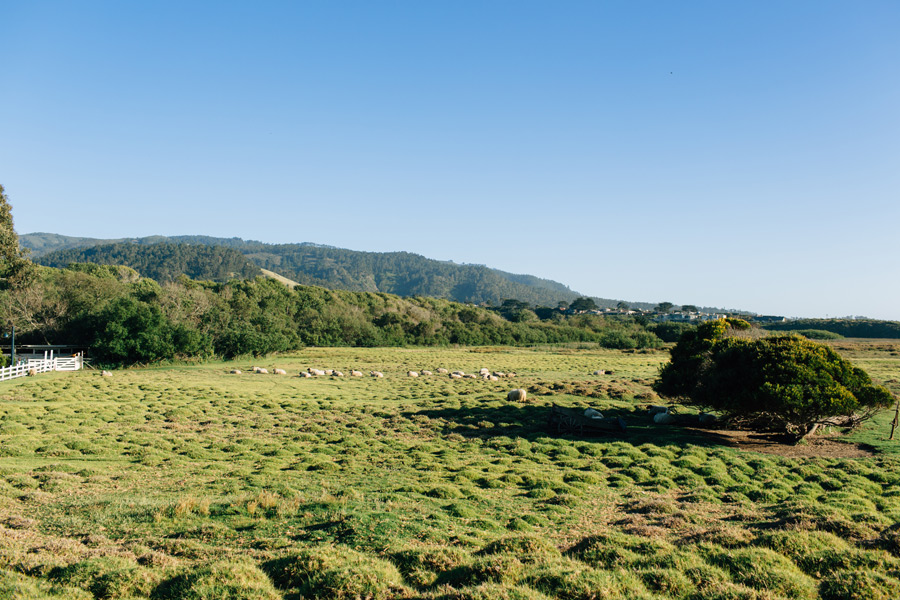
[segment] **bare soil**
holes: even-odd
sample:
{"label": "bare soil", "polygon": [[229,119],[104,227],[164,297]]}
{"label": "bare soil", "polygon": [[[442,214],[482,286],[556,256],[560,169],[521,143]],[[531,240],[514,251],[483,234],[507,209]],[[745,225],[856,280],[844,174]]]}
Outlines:
{"label": "bare soil", "polygon": [[851,443],[840,441],[839,436],[820,436],[812,437],[798,445],[793,445],[787,437],[777,434],[735,430],[707,430],[690,428],[695,431],[715,439],[718,443],[743,450],[790,457],[856,458],[873,456],[874,452],[865,444]]}

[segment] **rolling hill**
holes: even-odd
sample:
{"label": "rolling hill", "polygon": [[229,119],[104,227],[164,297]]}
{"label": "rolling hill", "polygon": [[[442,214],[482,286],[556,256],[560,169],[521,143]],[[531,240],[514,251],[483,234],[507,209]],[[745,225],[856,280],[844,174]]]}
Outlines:
{"label": "rolling hill", "polygon": [[[514,299],[534,305],[555,306],[561,301],[569,302],[583,295],[558,282],[527,275],[509,273],[481,265],[460,264],[432,259],[408,252],[363,252],[307,243],[289,244],[270,244],[233,238],[218,238],[206,236],[157,236],[108,240],[65,236],[47,233],[33,233],[20,236],[20,245],[30,249],[35,261],[50,266],[64,266],[71,262],[96,262],[104,264],[125,264],[154,279],[172,279],[182,272],[192,277],[217,280],[229,272],[251,277],[238,268],[233,255],[229,255],[231,269],[220,269],[211,275],[201,269],[189,272],[178,261],[154,266],[167,255],[188,256],[187,246],[217,247],[241,254],[255,266],[302,284],[353,291],[383,292],[403,296],[429,296],[474,303],[498,303],[505,299]],[[616,306],[617,300],[593,298],[599,306]],[[168,249],[164,252],[152,247],[161,245]],[[645,303],[634,303],[638,306],[652,306]],[[171,246],[180,248],[176,253]]]}

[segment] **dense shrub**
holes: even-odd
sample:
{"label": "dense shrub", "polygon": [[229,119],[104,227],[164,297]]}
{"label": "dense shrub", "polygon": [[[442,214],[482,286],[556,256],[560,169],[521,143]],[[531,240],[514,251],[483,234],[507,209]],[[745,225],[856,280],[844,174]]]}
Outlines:
{"label": "dense shrub", "polygon": [[888,406],[892,400],[891,393],[881,386],[874,386],[866,373],[842,358],[831,348],[794,336],[768,337],[757,339],[735,335],[737,328],[747,329],[741,322],[720,320],[703,324],[693,331],[686,332],[671,351],[671,361],[662,368],[654,389],[662,395],[681,398],[687,403],[708,410],[717,410],[733,421],[752,419],[802,436],[812,431],[826,419],[840,416],[858,419],[870,416],[875,409]]}

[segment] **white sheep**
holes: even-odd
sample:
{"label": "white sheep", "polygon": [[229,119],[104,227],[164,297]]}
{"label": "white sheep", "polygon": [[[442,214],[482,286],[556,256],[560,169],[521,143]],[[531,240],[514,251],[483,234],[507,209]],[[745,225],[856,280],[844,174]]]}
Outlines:
{"label": "white sheep", "polygon": [[421,371],[421,373],[422,376],[429,376],[433,374],[432,371],[426,370]]}
{"label": "white sheep", "polygon": [[288,373],[284,370],[279,368],[275,368],[274,370],[274,374],[277,375],[285,375]]}
{"label": "white sheep", "polygon": [[360,371],[356,370],[351,370],[350,372],[350,376],[355,377],[362,377],[363,375],[364,374]]}
{"label": "white sheep", "polygon": [[385,375],[381,372],[377,371],[373,371],[370,373],[372,377],[377,378],[383,378],[384,376]]}
{"label": "white sheep", "polygon": [[453,379],[462,379],[463,376],[456,373],[452,373],[448,375],[450,376],[449,377]]}
{"label": "white sheep", "polygon": [[593,375],[597,376],[606,374],[605,370],[595,370],[594,372],[593,370]]}
{"label": "white sheep", "polygon": [[668,425],[674,423],[675,419],[674,415],[667,412],[661,412],[653,415],[654,423],[659,424]]}
{"label": "white sheep", "polygon": [[344,373],[340,371],[336,370],[334,370],[332,374],[335,377],[344,377]]}
{"label": "white sheep", "polygon": [[517,389],[513,389],[509,391],[507,397],[508,401],[513,402],[525,402],[527,398],[527,390],[519,388]]}
{"label": "white sheep", "polygon": [[602,413],[592,408],[587,408],[584,412],[584,416],[589,418],[596,419],[602,419],[603,417]]}
{"label": "white sheep", "polygon": [[490,374],[490,370],[486,368],[481,368],[479,372],[482,375],[488,375]]}
{"label": "white sheep", "polygon": [[333,369],[325,369],[323,372],[323,374],[329,376],[333,375],[334,371]]}
{"label": "white sheep", "polygon": [[312,378],[312,376],[310,373],[303,371],[302,370],[299,374],[299,377],[304,378]]}
{"label": "white sheep", "polygon": [[448,369],[444,368],[438,368],[437,371],[437,373],[442,374],[447,374],[449,373]]}
{"label": "white sheep", "polygon": [[262,374],[269,374],[269,371],[265,368],[258,368],[256,371],[257,373]]}
{"label": "white sheep", "polygon": [[466,375],[465,372],[461,371],[453,371],[452,374],[457,375],[458,375],[461,377],[465,376]]}
{"label": "white sheep", "polygon": [[101,372],[101,376],[106,377],[112,377],[112,373],[109,371],[104,370],[102,371]]}
{"label": "white sheep", "polygon": [[699,416],[699,425],[710,425],[715,424],[719,419],[714,415],[706,413],[701,413]]}
{"label": "white sheep", "polygon": [[242,374],[242,371],[238,369],[234,369],[229,373],[238,375]]}
{"label": "white sheep", "polygon": [[419,377],[419,373],[414,371],[408,371],[407,376],[415,378],[415,377]]}

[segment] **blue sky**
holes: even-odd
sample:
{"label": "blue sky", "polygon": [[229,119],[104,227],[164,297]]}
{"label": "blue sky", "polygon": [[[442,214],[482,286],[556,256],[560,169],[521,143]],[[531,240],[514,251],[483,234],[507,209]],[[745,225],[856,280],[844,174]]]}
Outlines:
{"label": "blue sky", "polygon": [[382,1],[378,2],[62,2],[0,0],[0,179],[11,201],[17,230],[94,237],[200,234],[286,243],[307,241],[366,251],[404,251],[556,279],[585,294],[636,301],[690,303],[793,316],[859,315],[900,320],[900,34],[900,4],[895,1],[679,2]]}

